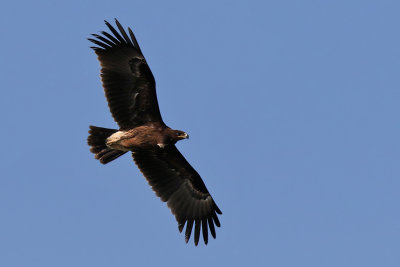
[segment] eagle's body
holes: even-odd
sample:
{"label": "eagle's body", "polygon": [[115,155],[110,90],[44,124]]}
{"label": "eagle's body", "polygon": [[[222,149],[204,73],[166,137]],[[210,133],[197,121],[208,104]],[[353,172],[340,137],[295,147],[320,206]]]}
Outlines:
{"label": "eagle's body", "polygon": [[119,32],[112,27],[107,21],[105,22],[112,34],[102,31],[102,35],[92,34],[97,39],[88,39],[98,47],[92,47],[97,55],[101,66],[101,78],[108,103],[111,113],[119,126],[119,130],[90,126],[88,141],[90,150],[101,163],[106,164],[121,156],[131,150],[134,161],[157,195],[168,205],[178,222],[178,230],[182,231],[186,223],[185,242],[189,240],[194,225],[194,241],[197,246],[201,230],[206,245],[208,241],[208,229],[214,238],[216,237],[214,225],[221,226],[217,214],[222,214],[196,170],[190,165],[175,146],[177,141],[189,138],[185,132],[171,129],[163,122],[158,105],[155,87],[155,80],[132,31],[128,28],[129,36],[117,20],[116,21]]}
{"label": "eagle's body", "polygon": [[177,130],[173,130],[167,127],[161,125],[157,125],[153,124],[147,125],[139,126],[129,130],[122,130],[115,133],[110,136],[106,139],[106,144],[108,148],[124,151],[134,151],[138,149],[155,149],[157,146],[163,148],[168,145],[174,145],[178,141],[182,139],[188,138],[188,135],[184,132]]}

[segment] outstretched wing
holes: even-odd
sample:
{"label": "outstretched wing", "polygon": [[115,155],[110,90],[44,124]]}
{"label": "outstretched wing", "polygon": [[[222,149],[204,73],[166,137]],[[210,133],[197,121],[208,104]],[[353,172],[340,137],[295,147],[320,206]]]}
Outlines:
{"label": "outstretched wing", "polygon": [[162,120],[158,105],[155,87],[155,80],[137,42],[132,30],[128,27],[129,37],[119,22],[115,20],[119,32],[115,29],[106,21],[105,22],[112,34],[104,31],[100,33],[103,35],[92,34],[96,39],[87,39],[97,45],[97,47],[91,47],[97,55],[101,66],[101,78],[110,110],[115,120],[122,129],[127,129],[141,125],[150,122],[162,122]]}
{"label": "outstretched wing", "polygon": [[178,222],[179,231],[182,232],[186,222],[185,241],[188,242],[194,224],[195,229],[194,236],[195,245],[199,244],[200,228],[202,228],[204,243],[208,244],[208,229],[210,229],[211,235],[215,238],[216,236],[214,224],[220,228],[220,223],[216,213],[221,214],[222,213],[212,198],[200,176],[186,160],[174,145],[163,148],[158,148],[151,150],[137,150],[132,153],[135,162],[150,184],[158,197],[168,205]]}

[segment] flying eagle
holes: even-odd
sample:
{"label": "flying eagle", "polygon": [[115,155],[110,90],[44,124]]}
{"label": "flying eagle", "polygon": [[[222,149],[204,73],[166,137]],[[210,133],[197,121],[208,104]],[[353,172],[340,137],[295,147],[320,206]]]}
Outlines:
{"label": "flying eagle", "polygon": [[201,228],[205,244],[208,244],[208,228],[215,239],[216,235],[214,224],[220,228],[220,224],[217,214],[223,214],[212,198],[200,176],[174,145],[177,141],[189,138],[188,134],[183,131],[171,129],[163,122],[157,101],[155,80],[132,31],[129,27],[128,30],[129,36],[119,22],[115,20],[119,32],[105,20],[105,23],[112,33],[101,31],[102,35],[92,34],[96,39],[89,38],[96,46],[91,48],[95,51],[101,66],[101,78],[110,111],[113,117],[119,126],[119,130],[90,126],[88,141],[91,151],[102,164],[106,164],[131,150],[134,161],[158,197],[169,206],[178,223],[178,228],[181,233],[186,223],[185,241],[188,242],[194,224],[194,244],[198,245]]}

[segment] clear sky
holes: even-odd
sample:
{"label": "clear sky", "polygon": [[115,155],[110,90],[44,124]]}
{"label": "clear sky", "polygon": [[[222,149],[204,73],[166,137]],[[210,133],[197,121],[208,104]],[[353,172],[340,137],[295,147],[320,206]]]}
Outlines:
{"label": "clear sky", "polygon": [[[0,66],[1,93],[0,102],[1,125],[0,182],[0,267],[152,266],[238,266],[309,267],[400,266],[400,122],[400,14],[400,1],[135,1],[38,1],[4,1],[0,13],[1,33]],[[155,195],[128,154],[105,167],[95,160],[86,143],[88,125],[116,128],[108,109],[99,77],[99,64],[86,38],[106,28],[102,20],[118,18],[123,25],[132,27],[156,79],[159,103],[164,120],[169,126],[189,132],[190,139],[179,142],[178,147],[200,174],[223,213],[217,235],[207,246],[186,244],[169,209]]]}

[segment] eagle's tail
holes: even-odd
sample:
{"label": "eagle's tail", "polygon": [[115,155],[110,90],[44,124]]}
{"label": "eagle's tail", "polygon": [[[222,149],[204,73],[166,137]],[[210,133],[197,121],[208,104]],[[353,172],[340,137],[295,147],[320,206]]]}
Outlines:
{"label": "eagle's tail", "polygon": [[118,130],[111,129],[93,126],[88,126],[90,127],[89,134],[87,141],[90,147],[90,151],[95,154],[95,158],[99,160],[102,164],[106,164],[126,153],[126,151],[122,151],[111,149],[106,146],[106,139],[114,133],[118,131]]}

